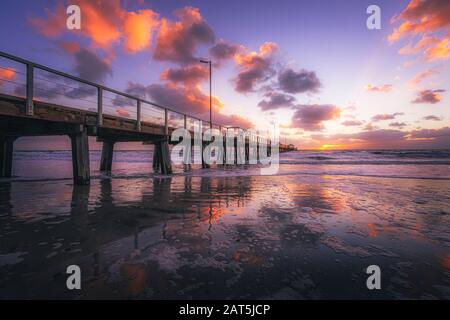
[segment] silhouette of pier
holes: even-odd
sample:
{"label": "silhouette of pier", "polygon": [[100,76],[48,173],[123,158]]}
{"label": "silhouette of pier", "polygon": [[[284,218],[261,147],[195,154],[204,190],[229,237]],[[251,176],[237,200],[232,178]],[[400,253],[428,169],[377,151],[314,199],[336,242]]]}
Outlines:
{"label": "silhouette of pier", "polygon": [[[141,142],[154,145],[153,168],[164,174],[172,174],[172,165],[169,144],[179,143],[170,139],[172,132],[178,128],[185,128],[193,135],[192,140],[201,139],[205,129],[217,129],[224,138],[224,150],[227,150],[225,137],[228,130],[247,132],[242,128],[234,127],[207,122],[198,118],[146,100],[128,93],[119,91],[0,51],[0,58],[11,62],[12,67],[0,67],[0,105],[0,177],[12,177],[14,141],[22,136],[38,136],[67,135],[71,139],[73,174],[74,184],[89,184],[90,178],[89,149],[88,136],[95,136],[99,142],[103,142],[100,170],[111,172],[115,142]],[[268,135],[255,137],[257,150],[263,146],[270,152],[271,141]],[[251,137],[246,136],[244,142],[244,163],[248,163]],[[292,151],[295,146],[279,143],[279,152]],[[237,138],[233,139],[234,158],[238,158]],[[203,140],[200,145],[205,149],[205,144]],[[88,100],[92,96],[95,100]]]}

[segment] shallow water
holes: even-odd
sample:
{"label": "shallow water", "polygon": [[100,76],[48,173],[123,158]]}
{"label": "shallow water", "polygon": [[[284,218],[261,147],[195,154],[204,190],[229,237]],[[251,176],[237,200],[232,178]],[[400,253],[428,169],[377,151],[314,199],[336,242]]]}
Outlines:
{"label": "shallow water", "polygon": [[[283,156],[280,173],[274,176],[260,176],[257,168],[232,168],[217,170],[194,170],[188,174],[178,173],[171,177],[152,176],[148,163],[139,155],[123,157],[138,160],[130,163],[116,159],[113,177],[94,173],[91,185],[86,187],[74,186],[64,170],[70,173],[70,164],[63,156],[59,165],[45,158],[49,154],[28,154],[26,159],[16,156],[17,177],[0,182],[0,298],[204,298],[262,298],[285,299],[386,298],[393,299],[416,298],[450,298],[450,182],[446,164],[315,164],[299,164],[296,155]],[[82,291],[66,290],[66,267],[72,264],[80,265],[82,272]],[[373,264],[380,266],[382,274],[382,290],[366,289],[366,267]],[[51,167],[43,167],[37,176],[28,175],[24,167],[30,169],[51,163]]]}

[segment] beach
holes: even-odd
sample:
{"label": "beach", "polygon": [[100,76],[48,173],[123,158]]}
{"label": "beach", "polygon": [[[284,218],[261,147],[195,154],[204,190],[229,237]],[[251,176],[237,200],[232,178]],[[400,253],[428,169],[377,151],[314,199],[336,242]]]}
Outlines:
{"label": "beach", "polygon": [[[151,173],[151,151],[118,151],[115,155],[112,175],[98,172],[99,152],[91,152],[91,186],[74,186],[71,177],[70,151],[15,152],[14,178],[0,180],[0,298],[134,299],[450,299],[450,151],[385,151],[304,151],[281,154],[279,173],[262,177],[257,166],[220,167],[203,170],[196,167],[188,173],[177,167],[171,177]],[[82,290],[66,290],[66,267],[75,264],[82,269]],[[382,290],[367,290],[366,267],[377,264],[381,270]]]}

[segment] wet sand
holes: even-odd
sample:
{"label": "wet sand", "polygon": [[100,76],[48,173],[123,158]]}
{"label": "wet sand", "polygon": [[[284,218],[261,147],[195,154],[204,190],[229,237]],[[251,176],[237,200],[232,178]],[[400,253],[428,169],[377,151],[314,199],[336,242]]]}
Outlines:
{"label": "wet sand", "polygon": [[[331,299],[342,298],[361,299],[450,298],[450,180],[296,174],[272,176],[223,176],[218,177],[196,176],[110,178],[105,176],[93,179],[91,185],[86,187],[73,186],[71,180],[6,181],[0,184],[0,298],[65,298],[88,299],[96,298],[195,299]],[[82,291],[66,290],[66,267],[72,264],[80,265],[82,272]],[[367,290],[365,269],[372,264],[380,265],[382,275],[382,290]]]}

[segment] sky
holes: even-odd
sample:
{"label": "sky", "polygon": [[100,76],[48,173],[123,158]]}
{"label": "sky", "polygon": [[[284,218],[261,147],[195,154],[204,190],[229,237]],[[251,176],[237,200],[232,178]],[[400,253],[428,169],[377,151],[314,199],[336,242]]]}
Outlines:
{"label": "sky", "polygon": [[[209,119],[209,70],[199,59],[212,60],[213,122],[264,131],[275,122],[281,126],[280,140],[304,149],[383,149],[450,148],[450,0],[349,1],[339,0],[298,1],[281,0],[175,1],[109,0],[25,1],[2,1],[0,13],[0,50],[60,70],[204,119]],[[90,109],[95,107],[96,93],[90,87],[38,72],[35,92],[38,99]],[[24,71],[22,66],[0,59],[0,92],[23,95]],[[113,94],[105,94],[106,113],[129,118],[136,116],[134,103]],[[68,16],[66,9],[71,4],[77,4],[81,11],[81,30],[69,30],[66,24]],[[368,29],[366,22],[370,15],[365,11],[372,3],[380,7],[381,29]],[[147,117],[154,116],[157,112],[148,106],[145,110]],[[49,139],[55,145],[58,141]]]}

